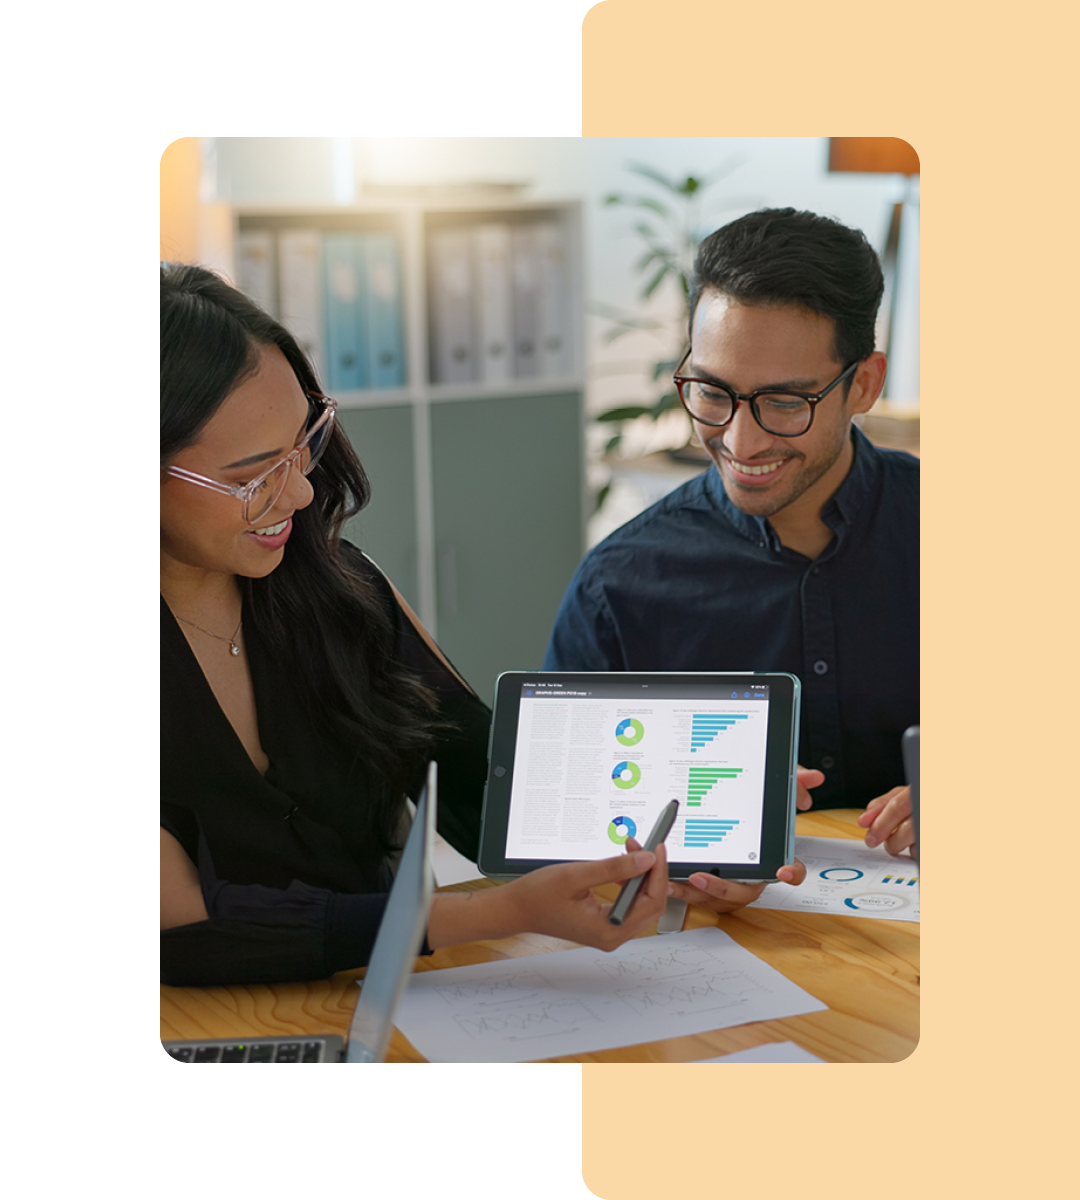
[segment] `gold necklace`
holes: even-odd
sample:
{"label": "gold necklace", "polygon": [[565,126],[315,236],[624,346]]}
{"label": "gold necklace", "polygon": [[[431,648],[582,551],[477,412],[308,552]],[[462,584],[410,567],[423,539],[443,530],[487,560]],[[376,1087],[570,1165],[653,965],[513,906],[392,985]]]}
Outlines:
{"label": "gold necklace", "polygon": [[230,651],[233,656],[238,656],[240,652],[240,648],[236,640],[239,636],[242,625],[242,617],[232,637],[230,638],[218,635],[187,619],[177,615],[177,619],[186,624],[193,627],[214,638],[228,643],[230,647]]}

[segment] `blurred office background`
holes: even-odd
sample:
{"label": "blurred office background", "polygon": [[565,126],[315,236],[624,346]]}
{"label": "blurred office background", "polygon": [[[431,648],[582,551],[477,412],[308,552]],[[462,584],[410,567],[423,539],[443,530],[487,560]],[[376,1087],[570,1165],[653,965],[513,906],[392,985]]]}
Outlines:
{"label": "blurred office background", "polygon": [[394,580],[467,678],[486,696],[500,670],[538,667],[558,602],[583,550],[705,466],[681,409],[671,407],[670,364],[686,349],[685,306],[677,271],[688,266],[690,242],[753,208],[791,206],[832,216],[864,231],[886,264],[886,296],[877,341],[891,356],[885,396],[863,422],[871,438],[919,452],[919,176],[915,152],[897,139],[759,138],[635,139],[495,139],[207,138],[175,141],[162,156],[161,258],[200,262],[227,275],[293,329],[314,361],[373,480],[373,504],[348,530]]}

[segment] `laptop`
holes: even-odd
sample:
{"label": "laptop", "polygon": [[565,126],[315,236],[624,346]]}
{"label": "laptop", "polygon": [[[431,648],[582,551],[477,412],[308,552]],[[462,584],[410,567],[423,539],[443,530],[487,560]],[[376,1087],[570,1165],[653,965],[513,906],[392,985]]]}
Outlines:
{"label": "laptop", "polygon": [[914,726],[907,729],[903,735],[902,746],[906,779],[911,791],[912,816],[915,839],[915,843],[912,849],[914,858],[918,859],[921,848],[920,829],[920,726]]}
{"label": "laptop", "polygon": [[437,765],[432,761],[418,801],[416,812],[395,876],[351,1022],[346,1043],[336,1034],[168,1041],[162,1043],[169,1055],[182,1062],[383,1062],[392,1035],[393,1019],[424,937],[433,890],[431,855],[434,841],[437,800]]}

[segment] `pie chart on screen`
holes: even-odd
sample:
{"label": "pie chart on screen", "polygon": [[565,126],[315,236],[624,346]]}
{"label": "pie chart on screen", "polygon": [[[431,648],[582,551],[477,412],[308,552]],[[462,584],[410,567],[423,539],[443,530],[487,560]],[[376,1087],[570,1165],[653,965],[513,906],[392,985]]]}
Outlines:
{"label": "pie chart on screen", "polygon": [[623,816],[617,816],[610,822],[607,830],[609,839],[619,845],[624,845],[629,837],[635,837],[637,830],[636,824],[631,818]]}
{"label": "pie chart on screen", "polygon": [[612,773],[612,779],[616,786],[624,790],[632,788],[640,782],[641,776],[640,770],[635,763],[624,761],[616,765]]}
{"label": "pie chart on screen", "polygon": [[616,738],[623,746],[633,746],[640,742],[644,734],[644,727],[641,722],[634,718],[625,718],[616,727]]}

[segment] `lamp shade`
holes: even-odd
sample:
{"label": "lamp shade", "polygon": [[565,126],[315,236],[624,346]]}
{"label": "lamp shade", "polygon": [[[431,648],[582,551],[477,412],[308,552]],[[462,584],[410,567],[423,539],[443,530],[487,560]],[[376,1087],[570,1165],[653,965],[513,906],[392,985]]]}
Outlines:
{"label": "lamp shade", "polygon": [[907,175],[919,175],[920,165],[918,154],[905,140],[897,138],[829,138],[828,171],[846,172],[897,173]]}

